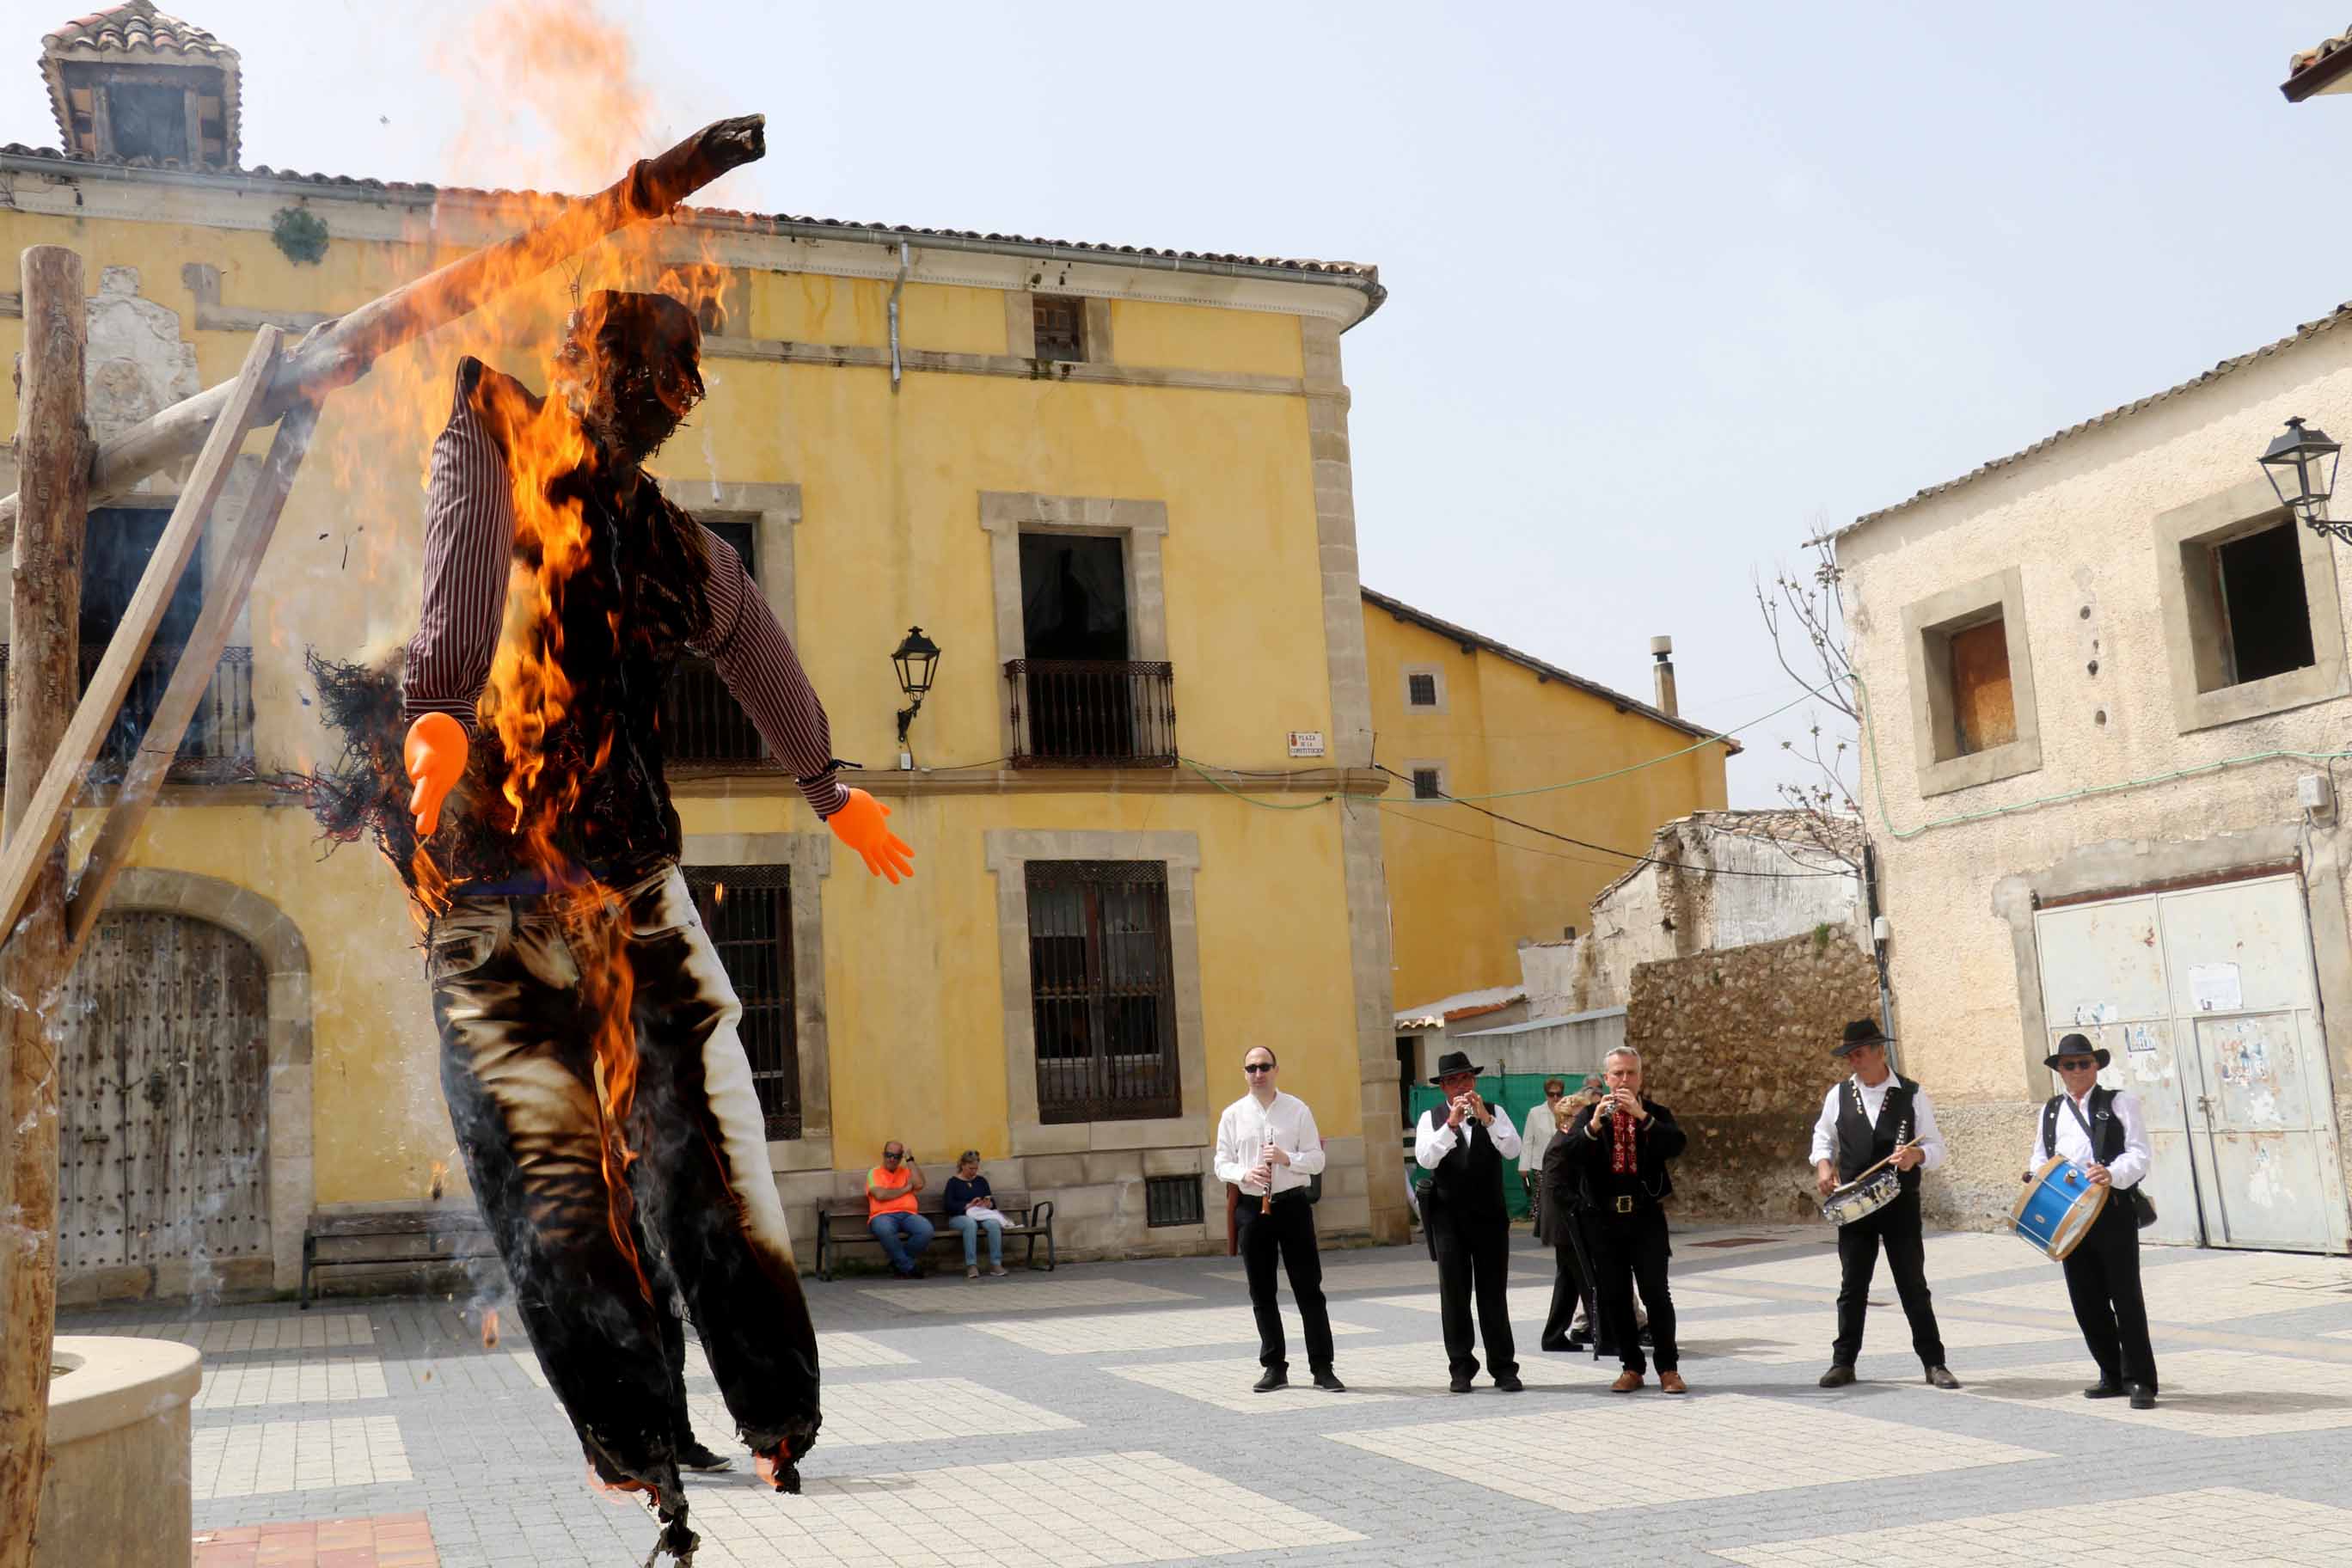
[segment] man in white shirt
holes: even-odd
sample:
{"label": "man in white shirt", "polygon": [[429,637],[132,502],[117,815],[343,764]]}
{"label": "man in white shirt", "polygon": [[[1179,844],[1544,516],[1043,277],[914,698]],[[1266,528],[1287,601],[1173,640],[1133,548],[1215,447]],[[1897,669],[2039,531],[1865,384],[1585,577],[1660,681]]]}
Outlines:
{"label": "man in white shirt", "polygon": [[2140,1104],[2132,1092],[2099,1088],[2096,1075],[2109,1065],[2111,1054],[2080,1033],[2068,1033],[2044,1064],[2058,1073],[2064,1091],[2051,1098],[2039,1119],[2024,1179],[2029,1184],[2053,1154],[2083,1167],[2092,1184],[2109,1187],[2109,1195],[2090,1230],[2062,1262],[2072,1304],[2086,1343],[2100,1370],[2100,1381],[2084,1391],[2086,1399],[2128,1395],[2133,1409],[2154,1408],[2158,1384],[2139,1272],[2137,1189],[2152,1169],[2152,1152]]}
{"label": "man in white shirt", "polygon": [[1440,1106],[1422,1114],[1416,1128],[1415,1162],[1433,1174],[1423,1205],[1423,1222],[1439,1271],[1442,1326],[1454,1393],[1471,1393],[1479,1367],[1472,1331],[1471,1303],[1475,1289],[1478,1328],[1496,1389],[1508,1393],[1521,1391],[1505,1288],[1510,1226],[1502,1186],[1504,1163],[1518,1156],[1521,1142],[1506,1110],[1485,1101],[1475,1088],[1481,1067],[1472,1065],[1465,1052],[1445,1052],[1433,1079],[1445,1098]]}
{"label": "man in white shirt", "polygon": [[1263,1394],[1287,1384],[1286,1344],[1276,1297],[1276,1258],[1286,1272],[1302,1321],[1314,1386],[1332,1392],[1345,1392],[1333,1369],[1333,1339],[1321,1285],[1322,1273],[1308,1191],[1311,1178],[1325,1168],[1325,1152],[1311,1112],[1301,1100],[1278,1090],[1276,1054],[1265,1047],[1247,1049],[1243,1063],[1250,1091],[1225,1110],[1219,1122],[1213,1168],[1218,1178],[1240,1188],[1237,1244],[1261,1340],[1262,1377],[1253,1387]]}
{"label": "man in white shirt", "polygon": [[1838,1247],[1842,1275],[1832,1364],[1818,1382],[1825,1389],[1853,1383],[1869,1291],[1882,1242],[1928,1384],[1946,1390],[1961,1386],[1945,1364],[1945,1352],[1924,1272],[1924,1239],[1918,1190],[1921,1170],[1940,1167],[1946,1151],[1925,1089],[1890,1070],[1885,1047],[1894,1042],[1868,1019],[1848,1023],[1833,1056],[1852,1062],[1853,1074],[1825,1093],[1810,1149],[1819,1193],[1823,1196],[1884,1162],[1898,1172],[1899,1195],[1884,1208],[1839,1227]]}

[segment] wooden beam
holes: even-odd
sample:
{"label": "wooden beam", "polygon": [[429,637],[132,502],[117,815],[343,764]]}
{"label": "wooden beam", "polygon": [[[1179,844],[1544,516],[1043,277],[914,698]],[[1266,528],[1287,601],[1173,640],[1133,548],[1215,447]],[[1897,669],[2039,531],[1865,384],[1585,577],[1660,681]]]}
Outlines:
{"label": "wooden beam", "polygon": [[[498,245],[460,258],[310,332],[275,372],[259,424],[277,418],[300,401],[313,400],[367,374],[377,358],[532,279],[624,226],[665,216],[681,201],[726,173],[765,155],[763,115],[717,121],[653,159],[640,160],[617,183],[591,197],[561,205],[547,220]],[[90,494],[95,503],[122,493],[147,475],[196,448],[228,404],[226,383],[168,407],[104,444],[91,462]],[[14,537],[16,497],[0,498],[0,549]]]}
{"label": "wooden beam", "polygon": [[[84,786],[87,773],[114,722],[223,488],[238,447],[260,414],[283,335],[275,327],[264,327],[257,336],[221,417],[215,423],[117,629],[23,816],[0,849],[0,933],[12,933],[27,907],[37,870],[65,831],[72,805]],[[0,957],[14,944],[0,935]]]}
{"label": "wooden beam", "polygon": [[[67,970],[64,950],[65,846],[53,834],[42,852],[26,861],[30,913],[0,956],[0,984],[9,1003],[0,1026],[0,1568],[26,1568],[32,1559],[44,1469],[56,1292],[58,1100],[56,997]],[[36,805],[38,769],[65,736],[75,705],[82,551],[91,443],[85,416],[86,310],[81,258],[63,247],[34,247],[21,256],[26,325],[16,454],[26,506],[14,581],[6,743],[11,767],[0,824],[14,840],[31,841],[23,826]]]}
{"label": "wooden beam", "polygon": [[67,962],[78,956],[104,910],[107,897],[153,804],[198,704],[204,700],[272,538],[319,418],[318,404],[298,405],[280,423],[261,474],[205,589],[202,610],[115,798],[108,810],[73,890],[66,919]]}

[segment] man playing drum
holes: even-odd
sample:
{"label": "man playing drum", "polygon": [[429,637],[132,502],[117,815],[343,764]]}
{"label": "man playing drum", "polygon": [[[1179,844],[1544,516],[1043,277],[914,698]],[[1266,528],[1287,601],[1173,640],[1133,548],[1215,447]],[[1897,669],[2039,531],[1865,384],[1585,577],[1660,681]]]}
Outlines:
{"label": "man playing drum", "polygon": [[1827,1389],[1851,1384],[1862,1343],[1867,1296],[1882,1243],[1927,1383],[1947,1390],[1961,1386],[1945,1364],[1945,1353],[1924,1273],[1924,1244],[1918,1188],[1921,1170],[1939,1167],[1946,1152],[1927,1094],[1917,1083],[1891,1072],[1885,1049],[1891,1041],[1874,1021],[1859,1020],[1847,1024],[1833,1056],[1853,1062],[1853,1074],[1826,1092],[1811,1146],[1818,1189],[1823,1197],[1883,1161],[1897,1173],[1898,1193],[1892,1202],[1841,1226],[1837,1239],[1842,1275],[1832,1364],[1818,1382]]}
{"label": "man playing drum", "polygon": [[2061,1079],[2064,1092],[2049,1100],[2038,1120],[2026,1182],[2054,1154],[2081,1166],[2091,1183],[2111,1189],[2097,1218],[2063,1261],[2071,1302],[2090,1352],[2101,1370],[2099,1382],[2083,1391],[2086,1399],[2128,1396],[2133,1409],[2154,1408],[2158,1384],[2140,1279],[2137,1202],[2132,1192],[2152,1169],[2152,1152],[2140,1104],[2130,1091],[2100,1088],[2095,1078],[2112,1058],[2082,1033],[2068,1033],[2045,1062]]}

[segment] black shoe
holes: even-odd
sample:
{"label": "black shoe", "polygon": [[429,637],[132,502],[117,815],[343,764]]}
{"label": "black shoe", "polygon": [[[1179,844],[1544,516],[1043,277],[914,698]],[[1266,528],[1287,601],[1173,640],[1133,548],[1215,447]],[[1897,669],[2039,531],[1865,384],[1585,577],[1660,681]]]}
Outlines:
{"label": "black shoe", "polygon": [[2087,1399],[2105,1399],[2123,1396],[2128,1392],[2123,1384],[2104,1378],[2099,1382],[2082,1390],[2083,1396]]}
{"label": "black shoe", "polygon": [[1856,1380],[1853,1365],[1843,1363],[1833,1363],[1819,1379],[1819,1386],[1825,1388],[1835,1388],[1849,1385]]}
{"label": "black shoe", "polygon": [[1539,1349],[1546,1352],[1568,1352],[1575,1348],[1570,1342],[1564,1339],[1550,1339],[1539,1342]]}
{"label": "black shoe", "polygon": [[1473,1392],[1474,1385],[1471,1377],[1456,1375],[1451,1378],[1449,1384],[1449,1392],[1455,1394],[1467,1394]]}
{"label": "black shoe", "polygon": [[1346,1393],[1346,1386],[1328,1367],[1314,1372],[1312,1381],[1315,1388],[1334,1393]]}
{"label": "black shoe", "polygon": [[1589,1330],[1571,1330],[1566,1341],[1566,1347],[1571,1351],[1587,1349],[1592,1344],[1592,1337]]}
{"label": "black shoe", "polygon": [[1523,1381],[1515,1373],[1496,1377],[1495,1385],[1498,1391],[1505,1393],[1517,1393],[1524,1390]]}
{"label": "black shoe", "polygon": [[1962,1386],[1958,1381],[1945,1366],[1938,1364],[1925,1369],[1924,1382],[1939,1389],[1957,1390]]}
{"label": "black shoe", "polygon": [[1652,1347],[1654,1343],[1652,1331],[1646,1325],[1639,1330],[1638,1338],[1640,1344],[1645,1347]]}
{"label": "black shoe", "polygon": [[2145,1410],[2156,1408],[2158,1403],[2155,1390],[2146,1384],[2135,1384],[2129,1385],[2129,1398],[2130,1407],[2136,1410]]}
{"label": "black shoe", "polygon": [[677,1456],[678,1464],[686,1469],[707,1474],[721,1473],[731,1470],[733,1460],[715,1452],[698,1441],[690,1441],[679,1447]]}
{"label": "black shoe", "polygon": [[1253,1386],[1253,1392],[1264,1393],[1280,1390],[1287,1385],[1286,1370],[1268,1369]]}

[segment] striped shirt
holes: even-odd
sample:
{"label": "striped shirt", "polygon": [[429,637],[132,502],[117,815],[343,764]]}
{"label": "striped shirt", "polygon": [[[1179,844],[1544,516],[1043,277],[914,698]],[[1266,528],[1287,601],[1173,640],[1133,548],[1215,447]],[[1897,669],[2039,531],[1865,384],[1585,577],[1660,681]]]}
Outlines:
{"label": "striped shirt", "polygon": [[[426,506],[423,605],[418,630],[408,647],[404,676],[406,719],[437,711],[454,717],[472,734],[501,631],[516,531],[510,477],[503,456],[468,397],[462,372],[454,407],[431,455]],[[820,817],[829,816],[847,801],[831,756],[828,719],[790,642],[733,549],[706,528],[701,539],[711,567],[703,591],[708,635],[688,649],[709,659],[774,756],[796,776],[803,793]]]}

